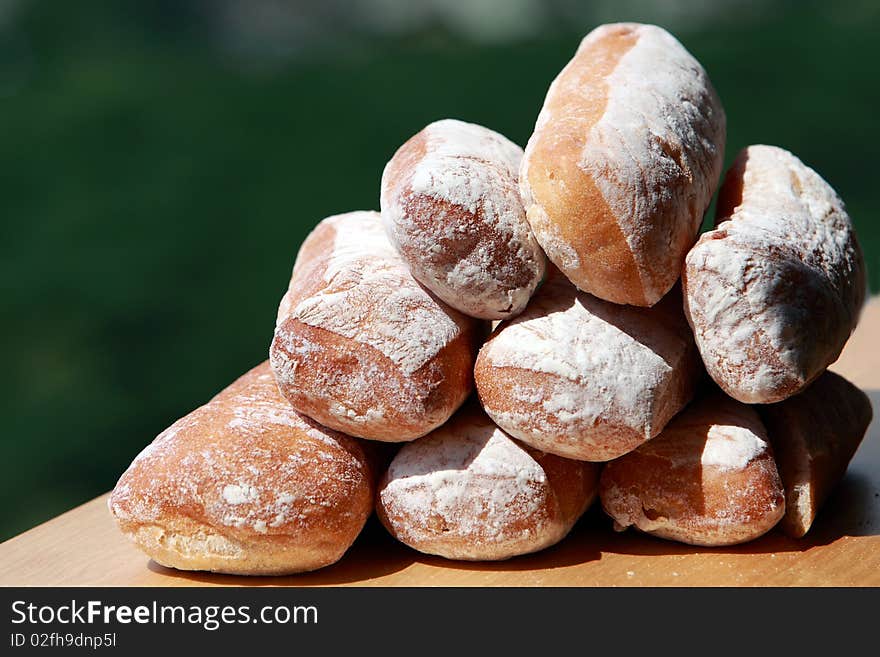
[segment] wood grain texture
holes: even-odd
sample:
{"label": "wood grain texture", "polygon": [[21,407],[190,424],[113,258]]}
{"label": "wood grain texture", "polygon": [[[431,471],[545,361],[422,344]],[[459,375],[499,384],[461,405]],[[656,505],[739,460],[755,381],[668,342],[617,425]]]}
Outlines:
{"label": "wood grain texture", "polygon": [[825,505],[809,534],[803,539],[790,539],[776,529],[754,542],[727,548],[697,548],[630,532],[615,534],[608,519],[595,504],[563,542],[540,553],[494,563],[461,563],[419,554],[394,541],[373,518],[347,555],[335,565],[313,573],[287,577],[243,577],[180,572],[158,566],[129,543],[116,528],[106,507],[106,494],[0,544],[0,586],[198,586],[273,585],[316,586],[350,585],[359,586],[880,586],[880,349],[876,346],[880,328],[880,299],[874,299],[865,307],[860,325],[833,369],[869,393],[874,409],[874,420],[845,477]]}

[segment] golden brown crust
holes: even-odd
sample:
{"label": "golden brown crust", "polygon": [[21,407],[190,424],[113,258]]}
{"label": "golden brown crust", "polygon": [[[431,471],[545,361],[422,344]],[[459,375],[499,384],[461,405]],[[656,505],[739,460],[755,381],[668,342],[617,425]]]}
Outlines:
{"label": "golden brown crust", "polygon": [[530,225],[550,260],[579,288],[607,301],[649,307],[665,295],[677,280],[685,254],[694,241],[721,172],[726,125],[724,111],[707,75],[693,57],[669,34],[656,26],[627,23],[600,26],[584,38],[576,54],[552,83],[525,152],[520,175],[521,191]]}
{"label": "golden brown crust", "polygon": [[749,541],[769,531],[783,516],[785,506],[784,493],[764,428],[754,410],[716,392],[695,402],[670,422],[661,435],[626,455],[605,465],[600,481],[600,495],[603,507],[620,529],[632,526],[659,537],[695,545],[729,545]]}
{"label": "golden brown crust", "polygon": [[280,390],[296,409],[329,427],[362,438],[393,442],[409,441],[444,423],[472,391],[472,368],[478,346],[486,332],[485,324],[459,313],[433,297],[415,281],[387,241],[377,213],[362,212],[328,218],[319,224],[302,246],[288,290],[280,304],[278,321],[270,350],[270,361]]}
{"label": "golden brown crust", "polygon": [[[580,167],[581,154],[592,128],[604,113],[608,94],[606,79],[626,52],[633,47],[637,39],[632,30],[622,27],[608,33],[605,38],[585,43],[554,84],[559,86],[555,94],[548,93],[545,110],[552,124],[552,132],[547,138],[530,140],[526,152],[524,197],[528,219],[551,260],[580,288],[610,301],[647,306],[635,261],[615,215],[609,207],[592,176]],[[556,233],[554,239],[566,243],[579,256],[576,263],[563,263],[548,243],[547,233]],[[590,102],[585,103],[578,89],[595,89]],[[566,117],[556,122],[553,117]]]}
{"label": "golden brown crust", "polygon": [[336,562],[354,541],[372,510],[376,467],[381,464],[381,455],[367,453],[358,440],[325,428],[293,410],[277,389],[267,363],[262,363],[230,385],[209,402],[174,423],[133,461],[110,495],[109,508],[121,530],[158,563],[183,570],[205,570],[236,574],[286,574],[316,569]]}
{"label": "golden brown crust", "polygon": [[862,391],[842,377],[832,372],[826,372],[802,392],[782,402],[757,407],[766,426],[785,489],[786,499],[786,514],[780,524],[783,530],[792,537],[799,538],[808,532],[822,505],[844,475],[849,463],[860,445],[873,416],[870,400]]}
{"label": "golden brown crust", "polygon": [[388,162],[383,173],[383,178],[390,182],[388,186],[392,188],[410,179],[419,162],[425,158],[427,153],[427,136],[424,130],[415,134],[402,145]]}
{"label": "golden brown crust", "polygon": [[564,458],[521,444],[521,445],[541,467],[546,475],[549,488],[553,493],[562,526],[571,529],[597,497],[600,472],[600,466],[590,463],[580,462]]}
{"label": "golden brown crust", "polygon": [[[279,325],[278,335],[287,334],[287,339],[276,338],[272,345],[274,358],[292,358],[297,351],[308,350],[308,364],[297,369],[295,385],[281,385],[288,401],[300,412],[338,430],[346,428],[363,438],[388,442],[403,442],[414,439],[446,421],[472,389],[472,336],[464,334],[456,338],[439,352],[429,363],[410,375],[403,374],[389,358],[373,348],[290,318]],[[352,418],[370,418],[375,415],[376,421],[348,420],[332,407],[333,399],[328,399],[330,389],[334,398],[345,399],[345,413],[350,413]]]}
{"label": "golden brown crust", "polygon": [[[645,441],[645,433],[603,417],[598,417],[579,431],[573,431],[571,422],[564,422],[556,413],[544,411],[544,404],[552,391],[568,384],[555,375],[522,368],[493,366],[487,359],[478,355],[475,374],[481,402],[495,417],[497,422],[504,424],[508,432],[526,444],[573,459],[596,462],[608,461],[630,451]],[[532,395],[519,393],[523,390],[534,391]],[[567,385],[573,388],[579,384],[573,382]],[[583,436],[588,431],[588,440]]]}
{"label": "golden brown crust", "polygon": [[568,460],[521,445],[502,432],[475,404],[469,404],[458,412],[447,424],[428,435],[401,448],[380,483],[377,495],[377,515],[391,534],[404,543],[419,551],[459,560],[500,560],[546,548],[562,539],[595,498],[598,480],[598,467],[594,464]]}

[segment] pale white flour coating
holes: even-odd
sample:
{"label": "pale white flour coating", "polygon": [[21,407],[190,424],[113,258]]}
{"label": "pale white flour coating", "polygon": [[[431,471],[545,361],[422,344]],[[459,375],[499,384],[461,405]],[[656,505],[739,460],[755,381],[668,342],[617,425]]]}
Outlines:
{"label": "pale white flour coating", "polygon": [[529,227],[518,191],[517,176],[523,150],[498,133],[478,125],[448,119],[432,123],[401,148],[383,171],[381,199],[382,213],[389,237],[409,264],[414,276],[447,303],[471,316],[489,319],[509,317],[522,310],[544,274],[545,258]]}
{"label": "pale white flour coating", "polygon": [[622,57],[606,82],[608,92],[605,111],[591,130],[583,151],[580,166],[590,174],[608,206],[616,217],[636,263],[646,297],[656,300],[663,296],[677,279],[685,251],[693,242],[716,187],[721,172],[726,121],[724,112],[703,68],[672,35],[657,26],[639,24],[636,28],[637,42]]}
{"label": "pale white flour coating", "polygon": [[[580,499],[581,508],[574,518],[564,519],[548,475],[538,461],[481,413],[471,409],[456,416],[450,422],[423,438],[403,446],[393,460],[380,488],[378,502],[383,520],[398,539],[420,551],[458,559],[500,559],[541,549],[560,540],[592,499],[575,490],[558,492]],[[584,474],[578,481],[582,487]]]}
{"label": "pale white flour coating", "polygon": [[770,450],[765,427],[753,409],[718,393],[693,403],[673,420],[660,436],[608,465],[603,472],[600,490],[603,508],[614,519],[616,529],[621,530],[631,526],[660,537],[696,545],[731,545],[754,539],[771,529],[783,516],[786,507],[781,481]]}
{"label": "pale white flour coating", "polygon": [[729,195],[742,194],[730,216],[720,216],[716,229],[705,234],[687,256],[685,275],[685,305],[701,355],[711,376],[730,396],[747,403],[777,402],[800,391],[836,359],[857,322],[865,292],[864,264],[851,222],[839,197],[821,177],[786,150],[769,146],[751,146],[740,153],[724,184]]}
{"label": "pale white flour coating", "polygon": [[[280,389],[296,408],[326,425],[359,437],[391,441],[411,440],[444,422],[469,393],[472,367],[467,361],[477,330],[477,322],[440,302],[416,281],[385,235],[379,212],[354,212],[323,219],[302,246],[288,290],[281,302],[269,358]],[[451,350],[450,361],[443,360]]]}
{"label": "pale white flour coating", "polygon": [[290,311],[290,315],[302,322],[337,334],[374,348],[392,360],[404,374],[411,374],[423,366],[459,334],[460,330],[455,320],[436,303],[424,289],[413,281],[404,263],[391,246],[383,230],[378,213],[356,212],[327,219],[336,231],[336,237],[326,262],[324,277],[327,285],[324,289],[302,300]]}
{"label": "pale white flour coating", "polygon": [[324,280],[330,282],[338,275],[347,273],[353,264],[366,260],[377,259],[401,265],[400,258],[385,234],[381,223],[379,214],[373,211],[355,211],[325,218],[321,223],[333,228],[336,234],[331,250],[326,253],[326,260],[322,261],[324,268]]}
{"label": "pale white flour coating", "polygon": [[[430,124],[422,131],[426,141],[425,153],[414,170],[410,185],[414,193],[423,194],[461,206],[473,213],[495,192],[487,183],[491,182],[486,171],[479,171],[479,166],[496,169],[509,180],[515,182],[522,155],[522,149],[499,133],[479,125],[451,119],[445,119]],[[464,177],[469,173],[476,173],[481,176],[475,180],[469,180]]]}
{"label": "pale white flour coating", "polygon": [[714,466],[724,470],[742,470],[754,459],[768,450],[768,445],[765,440],[746,427],[734,426],[719,427],[714,425],[708,430],[706,442],[701,455],[701,465],[706,466]]}
{"label": "pale white flour coating", "polygon": [[617,303],[652,306],[672,288],[679,276],[683,258],[695,240],[703,215],[719,182],[726,134],[726,118],[722,105],[704,69],[673,36],[657,26],[628,23],[601,25],[584,38],[576,53],[551,84],[522,161],[519,182],[528,221],[549,259],[581,289]]}
{"label": "pale white flour coating", "polygon": [[[398,513],[404,505],[409,515],[422,514],[423,530],[428,528],[427,516],[436,514],[444,521],[447,531],[453,531],[465,539],[494,540],[505,535],[513,517],[529,517],[538,512],[545,502],[547,477],[539,464],[526,452],[496,427],[484,425],[451,432],[442,431],[437,435],[404,446],[389,468],[389,484],[381,491],[382,498],[395,506]],[[408,528],[414,535],[419,529],[419,522]],[[429,532],[420,538],[431,537]]]}
{"label": "pale white flour coating", "polygon": [[[534,446],[565,457],[599,461],[613,458],[658,434],[671,416],[687,402],[690,394],[677,398],[678,381],[696,379],[695,348],[683,317],[676,306],[671,319],[668,307],[648,309],[616,305],[576,290],[562,275],[555,275],[544,285],[523,314],[501,327],[481,349],[475,379],[485,411],[510,434]],[[521,383],[521,370],[550,375],[533,384]],[[606,443],[608,433],[621,433],[628,436],[625,441]],[[493,392],[504,386],[505,393],[485,394],[490,386]],[[685,391],[694,385],[680,386]]]}

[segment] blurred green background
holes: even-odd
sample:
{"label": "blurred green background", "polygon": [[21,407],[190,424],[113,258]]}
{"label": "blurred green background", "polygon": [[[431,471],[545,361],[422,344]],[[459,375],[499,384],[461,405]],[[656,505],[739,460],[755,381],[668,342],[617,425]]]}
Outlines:
{"label": "blurred green background", "polygon": [[0,1],[0,147],[3,213],[0,268],[3,287],[2,356],[10,372],[3,378],[0,459],[0,539],[4,539],[111,488],[135,454],[161,430],[266,356],[276,309],[299,244],[315,222],[332,213],[377,207],[381,169],[398,145],[433,119],[453,117],[484,124],[525,145],[550,81],[573,53],[581,36],[600,23],[621,20],[653,21],[671,30],[706,67],[728,112],[727,163],[746,143],[772,143],[791,149],[835,186],[849,207],[867,257],[872,290],[880,288],[880,225],[875,220],[880,3],[747,1],[591,2],[528,0],[376,0],[296,2],[257,0],[74,1]]}

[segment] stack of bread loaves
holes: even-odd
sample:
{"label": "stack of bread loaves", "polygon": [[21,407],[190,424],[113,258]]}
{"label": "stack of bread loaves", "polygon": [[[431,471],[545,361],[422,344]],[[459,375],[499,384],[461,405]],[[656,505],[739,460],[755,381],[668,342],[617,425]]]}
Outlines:
{"label": "stack of bread loaves", "polygon": [[253,574],[293,573],[329,565],[344,555],[373,511],[392,535],[416,550],[453,559],[495,560],[540,550],[561,541],[597,497],[618,530],[631,526],[663,538],[709,547],[750,541],[778,524],[793,537],[807,533],[823,500],[846,470],[873,414],[865,394],[837,375],[826,372],[855,328],[865,293],[864,261],[840,198],[819,175],[781,148],[751,145],[737,156],[720,189],[715,229],[697,236],[721,175],[726,116],[704,69],[669,33],[651,25],[613,24],[593,30],[553,82],[525,151],[495,131],[451,119],[430,124],[397,150],[381,176],[380,212],[360,211],[325,218],[302,244],[278,312],[268,360],[159,435],[124,472],[108,503],[122,531],[157,562],[177,568]]}

